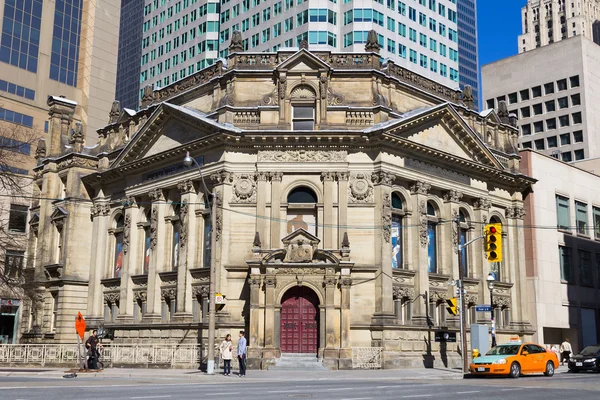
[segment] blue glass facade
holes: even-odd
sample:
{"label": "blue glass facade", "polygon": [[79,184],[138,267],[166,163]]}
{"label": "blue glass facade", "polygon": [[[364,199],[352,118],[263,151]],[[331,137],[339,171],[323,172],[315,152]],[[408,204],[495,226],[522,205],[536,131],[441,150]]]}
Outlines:
{"label": "blue glass facade", "polygon": [[77,78],[81,25],[83,0],[56,0],[54,20],[50,72],[49,77],[54,80],[73,86],[77,86]]}
{"label": "blue glass facade", "polygon": [[8,93],[31,100],[35,100],[35,91],[31,89],[5,81],[0,79],[0,91]]}
{"label": "blue glass facade", "polygon": [[476,0],[458,0],[457,4],[458,18],[457,24],[458,26],[458,41],[459,63],[459,80],[460,88],[463,89],[465,85],[471,85],[473,89],[473,94],[475,98],[475,105],[478,106],[479,102],[479,84],[478,61],[477,38],[477,27]]}
{"label": "blue glass facade", "polygon": [[139,103],[139,95],[141,66],[140,61],[142,54],[143,22],[144,0],[122,0],[121,7],[121,19],[119,33],[119,45],[117,66],[116,99],[120,101],[122,107],[137,110]]}
{"label": "blue glass facade", "polygon": [[42,0],[6,0],[5,3],[0,46],[0,61],[13,65],[31,72],[36,73],[38,59],[41,21],[42,11]]}

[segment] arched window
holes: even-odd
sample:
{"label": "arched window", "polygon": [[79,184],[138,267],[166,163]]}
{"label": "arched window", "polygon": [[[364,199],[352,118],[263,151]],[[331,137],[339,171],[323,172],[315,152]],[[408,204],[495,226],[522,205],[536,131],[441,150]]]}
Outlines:
{"label": "arched window", "polygon": [[141,268],[142,274],[148,274],[149,268],[150,259],[151,239],[151,231],[150,222],[151,218],[150,215],[151,211],[149,209],[145,214],[145,220],[143,223],[144,237],[144,241],[143,245],[144,251],[142,257]]}
{"label": "arched window", "polygon": [[437,234],[438,216],[436,210],[434,206],[431,202],[427,202],[427,232],[428,246],[427,244],[428,252],[428,273],[438,273],[437,262]]}
{"label": "arched window", "polygon": [[[459,244],[464,245],[468,240],[468,236],[469,226],[467,217],[465,211],[461,209],[459,212],[459,230],[458,234],[459,238]],[[461,261],[463,268],[465,276],[469,276],[469,271],[470,273],[468,262],[468,247],[465,247],[460,253]]]}
{"label": "arched window", "polygon": [[292,117],[292,130],[313,130],[315,127],[315,119],[316,121],[315,111],[316,95],[313,89],[309,86],[303,85],[304,86],[299,86],[293,89],[291,93]]}
{"label": "arched window", "polygon": [[172,269],[175,270],[179,267],[179,254],[181,229],[180,210],[181,208],[179,204],[174,206],[174,214],[171,220],[173,230],[172,255]]}
{"label": "arched window", "polygon": [[403,257],[403,219],[405,214],[402,200],[398,193],[392,193],[392,236],[391,240],[392,244],[392,268],[404,268]]}
{"label": "arched window", "polygon": [[114,232],[115,240],[115,244],[113,273],[113,277],[116,278],[120,277],[121,275],[123,263],[123,248],[124,226],[124,217],[122,214],[117,217]]}
{"label": "arched window", "polygon": [[302,228],[313,235],[317,236],[317,213],[316,204],[318,199],[314,191],[307,187],[303,186],[293,189],[289,194],[287,200],[288,204],[287,215],[287,233],[290,233],[300,228]]}
{"label": "arched window", "polygon": [[211,266],[212,248],[212,221],[211,216],[210,209],[212,202],[212,196],[209,202],[209,197],[205,197],[204,206],[203,216],[204,220],[204,229],[203,238],[204,242],[203,265],[204,268],[208,268]]}
{"label": "arched window", "polygon": [[[500,262],[493,262],[491,263],[490,264],[490,271],[493,275],[496,281],[501,281],[502,279],[502,263]],[[493,215],[490,219],[489,223],[494,223],[501,224],[501,222],[499,218]]]}

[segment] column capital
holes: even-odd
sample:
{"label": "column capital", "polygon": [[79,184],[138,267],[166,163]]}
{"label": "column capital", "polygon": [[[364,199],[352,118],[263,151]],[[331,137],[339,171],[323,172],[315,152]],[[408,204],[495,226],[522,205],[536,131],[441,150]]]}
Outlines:
{"label": "column capital", "polygon": [[324,278],[323,285],[326,287],[335,287],[337,283],[337,278],[334,276],[327,276]]}
{"label": "column capital", "polygon": [[342,288],[349,289],[352,285],[352,278],[348,277],[343,277],[340,281],[340,287]]}
{"label": "column capital", "polygon": [[123,201],[123,205],[125,209],[132,208],[137,208],[138,206],[137,200],[136,200],[135,196],[127,196],[125,200]]}
{"label": "column capital", "polygon": [[371,178],[373,183],[376,184],[382,185],[389,186],[393,185],[393,183],[396,177],[394,174],[384,171],[377,171],[372,173]]}
{"label": "column capital", "polygon": [[506,208],[506,216],[507,218],[516,219],[523,219],[526,213],[524,208],[519,206],[515,206],[511,207]]}
{"label": "column capital", "polygon": [[212,181],[217,183],[218,184],[222,184],[232,182],[233,178],[231,173],[225,170],[221,170],[216,172],[212,174],[211,175],[210,177]]}
{"label": "column capital", "polygon": [[270,173],[268,172],[257,172],[256,177],[257,181],[268,181],[270,177]]}
{"label": "column capital", "polygon": [[336,172],[336,174],[338,181],[348,181],[349,179],[350,173],[346,171],[342,171],[340,172]]}
{"label": "column capital", "polygon": [[431,189],[431,185],[428,183],[421,181],[416,181],[410,188],[412,194],[428,195],[426,194],[428,194],[430,189]]}
{"label": "column capital", "polygon": [[485,210],[489,210],[491,207],[491,201],[487,198],[478,198],[474,203],[474,208],[476,209]]}
{"label": "column capital", "polygon": [[445,193],[443,197],[445,202],[452,202],[456,203],[460,201],[463,196],[463,193],[457,190],[451,189]]}
{"label": "column capital", "polygon": [[195,186],[193,181],[191,180],[186,180],[181,182],[180,181],[177,185],[177,189],[178,188],[181,194],[195,193]]}
{"label": "column capital", "polygon": [[321,179],[324,181],[335,181],[336,177],[336,173],[334,172],[322,172],[321,175]]}
{"label": "column capital", "polygon": [[277,280],[275,276],[266,276],[264,279],[264,283],[266,287],[275,287],[277,283]]}
{"label": "column capital", "polygon": [[271,172],[270,175],[271,181],[275,182],[281,182],[282,180],[283,173],[281,172]]}
{"label": "column capital", "polygon": [[96,203],[98,204],[94,204],[91,208],[91,214],[92,218],[94,218],[98,216],[108,216],[110,212],[110,205],[106,203]]}

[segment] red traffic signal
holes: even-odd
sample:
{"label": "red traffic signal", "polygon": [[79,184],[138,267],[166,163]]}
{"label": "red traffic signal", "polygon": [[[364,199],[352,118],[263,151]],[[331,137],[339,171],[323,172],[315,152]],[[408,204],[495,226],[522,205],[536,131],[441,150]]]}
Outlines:
{"label": "red traffic signal", "polygon": [[497,231],[496,227],[492,226],[490,226],[489,231],[489,233],[493,234],[497,233]]}

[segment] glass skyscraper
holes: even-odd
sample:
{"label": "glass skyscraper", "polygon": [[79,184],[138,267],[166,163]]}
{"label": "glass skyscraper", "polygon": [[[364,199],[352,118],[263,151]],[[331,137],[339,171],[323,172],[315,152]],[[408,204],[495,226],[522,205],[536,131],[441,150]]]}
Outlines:
{"label": "glass skyscraper", "polygon": [[121,19],[119,31],[119,43],[116,84],[116,99],[120,101],[122,107],[135,110],[138,108],[140,83],[140,62],[142,51],[142,41],[144,0],[122,0],[121,7],[121,15],[125,17]]}
{"label": "glass skyscraper", "polygon": [[476,107],[479,103],[479,91],[480,87],[479,83],[478,58],[477,29],[477,19],[476,0],[458,0],[457,8],[458,14],[458,46],[460,79],[459,77],[460,88],[463,89],[465,85],[471,85],[473,89],[473,93]]}

